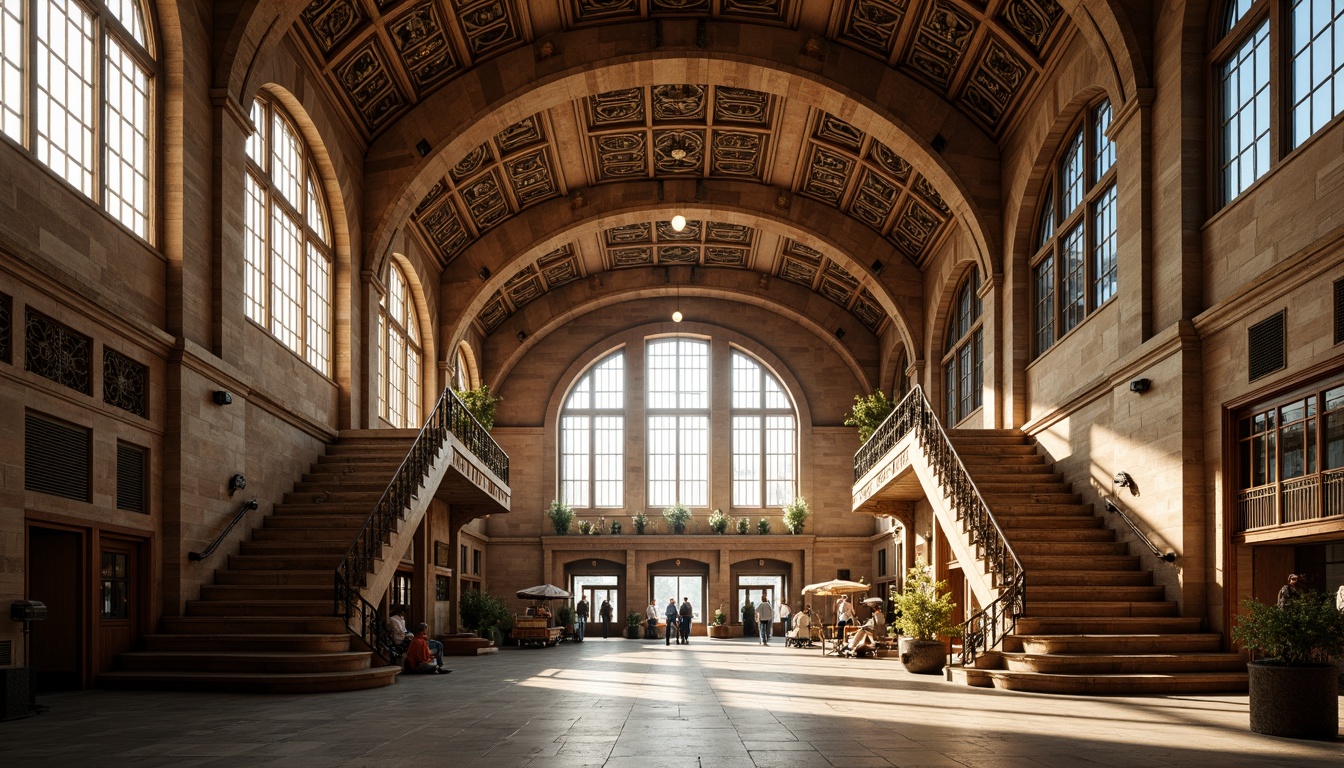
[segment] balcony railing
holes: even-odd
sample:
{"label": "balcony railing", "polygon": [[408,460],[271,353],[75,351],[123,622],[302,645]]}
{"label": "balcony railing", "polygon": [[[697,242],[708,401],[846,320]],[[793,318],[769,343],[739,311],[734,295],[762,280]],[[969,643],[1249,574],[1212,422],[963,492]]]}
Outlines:
{"label": "balcony railing", "polygon": [[1239,491],[1236,498],[1238,531],[1245,531],[1324,519],[1344,515],[1344,467],[1309,475],[1293,478],[1266,485]]}

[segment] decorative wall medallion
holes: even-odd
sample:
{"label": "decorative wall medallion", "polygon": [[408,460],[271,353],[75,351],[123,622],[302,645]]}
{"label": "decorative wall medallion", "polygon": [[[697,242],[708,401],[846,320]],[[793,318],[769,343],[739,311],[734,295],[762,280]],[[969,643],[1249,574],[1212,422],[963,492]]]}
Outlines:
{"label": "decorative wall medallion", "polygon": [[540,201],[559,196],[560,191],[551,170],[548,150],[543,147],[504,161],[505,171],[520,209],[525,208]]}
{"label": "decorative wall medallion", "polygon": [[734,131],[717,131],[713,131],[713,142],[711,152],[711,175],[722,176],[759,178],[763,170],[763,153],[764,136],[760,134]]}
{"label": "decorative wall medallion", "polygon": [[822,112],[813,134],[815,138],[855,152],[859,151],[864,137],[863,133],[853,126],[828,113]]}
{"label": "decorative wall medallion", "polygon": [[874,140],[869,147],[865,159],[875,165],[901,183],[908,183],[911,170],[910,164],[882,143]]}
{"label": "decorative wall medallion", "polygon": [[520,309],[543,294],[544,288],[534,266],[529,265],[526,269],[510,278],[505,284],[504,289],[515,309]]}
{"label": "decorative wall medallion", "polygon": [[650,245],[643,247],[625,248],[609,251],[613,268],[635,267],[653,265],[653,249]]}
{"label": "decorative wall medallion", "polygon": [[707,85],[672,84],[653,86],[652,91],[652,114],[655,122],[699,122],[704,120],[706,113],[706,105]]}
{"label": "decorative wall medallion", "polygon": [[863,169],[857,191],[849,207],[850,214],[877,230],[881,232],[896,203],[900,188],[874,171]]}
{"label": "decorative wall medallion", "polygon": [[610,134],[594,137],[593,141],[597,159],[599,179],[605,180],[647,176],[647,159],[644,132]]}
{"label": "decorative wall medallion", "polygon": [[768,127],[770,123],[770,113],[771,99],[768,94],[753,90],[725,87],[715,88],[714,108],[714,120],[716,124],[731,123]]}
{"label": "decorative wall medallion", "polygon": [[860,293],[851,308],[852,314],[871,330],[876,332],[886,316],[873,294],[866,287]]}
{"label": "decorative wall medallion", "polygon": [[700,241],[704,222],[687,220],[686,224],[681,232],[674,230],[669,221],[659,221],[654,224],[659,242]]}
{"label": "decorative wall medallion", "polygon": [[572,0],[574,17],[577,21],[593,21],[629,17],[637,17],[641,14],[637,0]]}
{"label": "decorative wall medallion", "polygon": [[351,0],[314,0],[301,13],[301,18],[312,34],[324,56],[328,55],[367,19],[359,6]]}
{"label": "decorative wall medallion", "polygon": [[643,124],[645,120],[644,88],[631,88],[589,96],[587,103],[588,120],[590,128]]}
{"label": "decorative wall medallion", "polygon": [[748,252],[746,249],[717,246],[707,246],[705,250],[704,263],[709,266],[732,267],[745,267],[747,263],[747,256]]}
{"label": "decorative wall medallion", "polygon": [[884,58],[889,55],[907,8],[908,0],[850,0],[844,12],[838,35],[843,40],[854,43]]}
{"label": "decorative wall medallion", "polygon": [[105,346],[104,351],[103,382],[103,396],[104,402],[144,418],[148,417],[149,386],[148,381],[148,367],[137,362]]}
{"label": "decorative wall medallion", "polygon": [[654,167],[655,175],[683,175],[700,173],[704,163],[704,131],[696,130],[671,129],[653,132],[654,150]]}
{"label": "decorative wall medallion", "polygon": [[496,172],[492,170],[469,183],[459,191],[463,201],[475,225],[478,232],[482,233],[504,221],[510,214],[506,201],[502,192]]}
{"label": "decorative wall medallion", "polygon": [[486,0],[475,3],[462,3],[454,2],[463,34],[472,58],[478,62],[484,57],[500,51],[522,39],[516,21],[516,15],[509,0]]}
{"label": "decorative wall medallion", "polygon": [[538,115],[533,115],[510,126],[495,136],[495,141],[501,155],[508,154],[514,151],[545,140]]}
{"label": "decorative wall medallion", "polygon": [[483,144],[468,154],[452,168],[449,175],[455,183],[459,183],[479,171],[488,163],[493,161],[493,157],[487,145]]}
{"label": "decorative wall medallion", "polygon": [[788,16],[788,0],[721,0],[720,7],[720,14],[726,16],[745,16],[759,20],[763,19],[782,20]]}
{"label": "decorative wall medallion", "polygon": [[814,145],[801,193],[838,207],[855,163],[851,158],[818,146]]}
{"label": "decorative wall medallion", "polygon": [[0,362],[8,364],[12,362],[13,342],[13,322],[12,299],[9,295],[0,293]]}
{"label": "decorative wall medallion", "polygon": [[1039,54],[1045,42],[1049,37],[1062,14],[1062,8],[1052,0],[1008,0],[1000,16],[1006,26],[1015,32]]}
{"label": "decorative wall medallion", "polygon": [[925,201],[929,203],[938,211],[946,216],[950,211],[944,200],[925,177],[920,176],[916,181],[913,188]]}
{"label": "decorative wall medallion", "polygon": [[714,242],[750,245],[754,236],[753,228],[743,225],[712,221],[707,224],[706,240]]}
{"label": "decorative wall medallion", "polygon": [[491,333],[506,320],[509,314],[501,293],[497,291],[491,297],[478,315],[478,319],[487,335]]}
{"label": "decorative wall medallion", "polygon": [[24,362],[25,370],[35,373],[57,383],[87,395],[92,395],[91,378],[92,340],[30,308],[26,312]]}
{"label": "decorative wall medallion", "polygon": [[604,232],[607,245],[611,246],[638,243],[647,243],[652,241],[651,226],[647,223],[638,223],[608,229]]}
{"label": "decorative wall medallion", "polygon": [[928,6],[910,53],[909,62],[915,69],[936,83],[945,87],[949,82],[967,48],[976,25],[972,19],[954,5],[946,0],[938,0]]}
{"label": "decorative wall medallion", "polygon": [[658,262],[664,264],[695,264],[699,263],[700,250],[698,246],[674,245],[672,246],[659,246],[658,251]]}

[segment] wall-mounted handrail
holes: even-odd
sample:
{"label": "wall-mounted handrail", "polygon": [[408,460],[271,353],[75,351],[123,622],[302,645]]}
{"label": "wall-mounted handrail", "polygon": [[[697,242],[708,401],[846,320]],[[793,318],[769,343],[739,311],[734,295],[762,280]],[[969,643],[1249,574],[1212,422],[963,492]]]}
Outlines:
{"label": "wall-mounted handrail", "polygon": [[962,665],[970,665],[980,651],[991,649],[1015,629],[1017,618],[1026,611],[1026,571],[1002,532],[920,387],[916,385],[855,454],[855,482],[859,481],[884,456],[912,431],[952,509],[969,534],[971,545],[980,547],[981,555],[1001,592],[999,597],[963,623]]}
{"label": "wall-mounted handrail", "polygon": [[449,434],[454,435],[505,484],[509,478],[509,458],[451,389],[446,387],[388,485],[335,570],[334,598],[336,614],[346,620],[347,628],[387,660],[391,660],[387,650],[393,646],[389,630],[374,606],[361,596],[360,589],[367,585],[370,572],[407,511],[447,440]]}
{"label": "wall-mounted handrail", "polygon": [[1151,540],[1135,523],[1118,503],[1110,498],[1105,498],[1104,504],[1107,511],[1118,514],[1145,546],[1160,560],[1169,564],[1174,564],[1177,558],[1175,551],[1162,552]]}
{"label": "wall-mounted handrail", "polygon": [[230,532],[243,518],[247,512],[258,509],[259,505],[256,497],[244,502],[234,517],[225,528],[203,552],[192,551],[187,554],[190,561],[201,561],[210,556],[220,545]]}

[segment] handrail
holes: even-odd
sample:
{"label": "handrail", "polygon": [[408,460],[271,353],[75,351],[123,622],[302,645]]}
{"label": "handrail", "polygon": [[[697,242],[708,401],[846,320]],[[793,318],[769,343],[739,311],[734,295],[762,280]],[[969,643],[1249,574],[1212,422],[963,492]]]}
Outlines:
{"label": "handrail", "polygon": [[1122,519],[1136,535],[1158,559],[1169,564],[1174,564],[1177,558],[1175,552],[1171,551],[1164,553],[1157,547],[1145,533],[1141,531],[1131,518],[1127,515],[1122,507],[1110,498],[1105,498],[1104,504],[1107,511],[1119,514]]}
{"label": "handrail", "polygon": [[359,590],[367,584],[370,571],[410,506],[449,435],[454,435],[505,484],[509,478],[509,458],[450,388],[445,388],[387,487],[335,570],[334,600],[336,614],[344,619],[348,630],[363,640],[384,659],[390,661],[390,648],[394,646],[389,629],[374,606],[361,596]]}
{"label": "handrail", "polygon": [[201,561],[209,557],[219,546],[232,529],[241,521],[248,511],[256,510],[259,506],[258,499],[255,497],[243,503],[239,510],[231,521],[225,528],[203,552],[190,551],[187,558],[192,561]]}
{"label": "handrail", "polygon": [[1026,571],[1002,532],[920,387],[916,385],[855,454],[855,482],[860,479],[905,436],[913,431],[926,459],[958,519],[965,527],[972,545],[979,546],[992,576],[1001,590],[1000,596],[967,620],[962,627],[963,644],[961,658],[963,666],[973,663],[978,652],[994,647],[1015,628],[1017,619],[1024,613],[1026,605]]}

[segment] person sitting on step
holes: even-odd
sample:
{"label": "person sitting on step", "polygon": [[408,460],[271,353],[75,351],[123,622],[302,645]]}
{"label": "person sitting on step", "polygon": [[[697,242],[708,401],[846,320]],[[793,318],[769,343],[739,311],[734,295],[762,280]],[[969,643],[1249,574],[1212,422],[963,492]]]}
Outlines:
{"label": "person sitting on step", "polygon": [[452,671],[442,669],[443,645],[437,641],[428,640],[428,625],[422,621],[416,626],[414,636],[405,654],[405,671],[412,674],[444,674]]}

